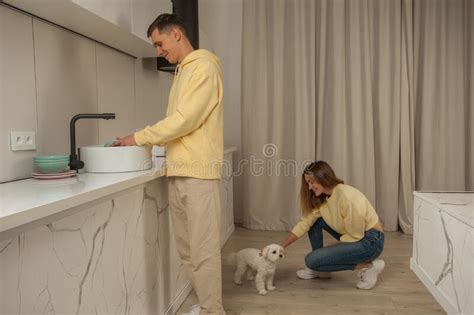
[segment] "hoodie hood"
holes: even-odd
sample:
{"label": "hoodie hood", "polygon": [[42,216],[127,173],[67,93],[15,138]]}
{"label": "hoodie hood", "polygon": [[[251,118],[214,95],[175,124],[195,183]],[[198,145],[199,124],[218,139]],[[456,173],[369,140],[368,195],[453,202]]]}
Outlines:
{"label": "hoodie hood", "polygon": [[205,49],[199,49],[193,51],[186,56],[181,63],[178,64],[177,69],[179,69],[178,72],[187,65],[199,59],[206,59],[212,62],[218,66],[220,67],[220,62],[218,58],[214,54],[209,51]]}

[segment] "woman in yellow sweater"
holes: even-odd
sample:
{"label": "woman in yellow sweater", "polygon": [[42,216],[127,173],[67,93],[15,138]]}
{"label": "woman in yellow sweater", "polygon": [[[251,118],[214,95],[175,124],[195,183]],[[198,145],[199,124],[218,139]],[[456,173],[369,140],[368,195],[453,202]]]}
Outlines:
{"label": "woman in yellow sweater", "polygon": [[[337,178],[332,168],[325,161],[316,161],[307,166],[303,172],[300,199],[303,215],[302,219],[298,222],[281,245],[285,248],[308,232],[312,250],[305,258],[306,269],[297,271],[297,276],[302,279],[325,278],[330,278],[330,272],[346,270],[357,270],[359,278],[357,289],[372,289],[375,285],[379,274],[383,271],[385,264],[383,260],[377,258],[383,250],[384,244],[384,235],[382,226],[374,209],[367,198],[357,189],[345,184],[341,179]],[[323,230],[341,242],[334,245],[323,247]]]}

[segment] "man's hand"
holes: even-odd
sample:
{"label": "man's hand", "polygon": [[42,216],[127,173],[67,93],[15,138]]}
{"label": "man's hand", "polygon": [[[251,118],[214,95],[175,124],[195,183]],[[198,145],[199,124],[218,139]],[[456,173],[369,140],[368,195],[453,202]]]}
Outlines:
{"label": "man's hand", "polygon": [[117,137],[115,141],[113,142],[112,146],[137,146],[137,144],[134,138],[134,134],[131,134],[122,138]]}

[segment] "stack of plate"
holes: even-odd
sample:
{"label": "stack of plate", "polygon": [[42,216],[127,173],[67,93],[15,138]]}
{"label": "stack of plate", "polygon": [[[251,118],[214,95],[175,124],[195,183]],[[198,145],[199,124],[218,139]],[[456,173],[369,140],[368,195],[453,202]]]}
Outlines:
{"label": "stack of plate", "polygon": [[66,171],[58,173],[49,173],[45,174],[45,173],[34,172],[32,173],[32,177],[38,179],[58,179],[72,177],[77,175],[77,172],[73,170],[69,170],[67,171]]}
{"label": "stack of plate", "polygon": [[34,166],[36,171],[32,173],[32,177],[40,179],[51,179],[64,178],[74,176],[77,174],[75,171],[70,171],[68,166],[69,162],[69,155],[50,155],[48,156],[37,156],[33,158]]}

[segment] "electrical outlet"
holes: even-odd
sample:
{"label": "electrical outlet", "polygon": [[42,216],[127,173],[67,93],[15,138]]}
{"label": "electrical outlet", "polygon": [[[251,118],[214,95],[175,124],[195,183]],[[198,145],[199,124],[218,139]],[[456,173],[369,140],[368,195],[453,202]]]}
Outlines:
{"label": "electrical outlet", "polygon": [[10,134],[10,138],[11,150],[13,151],[32,150],[36,150],[36,145],[35,132],[33,131],[11,131]]}

